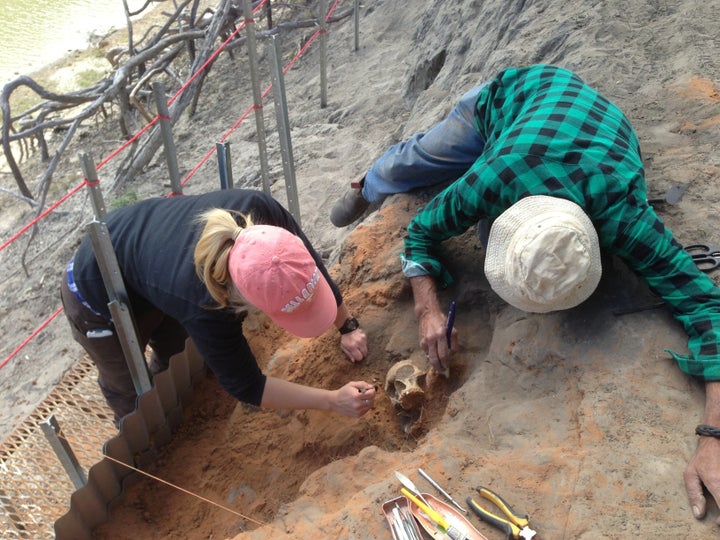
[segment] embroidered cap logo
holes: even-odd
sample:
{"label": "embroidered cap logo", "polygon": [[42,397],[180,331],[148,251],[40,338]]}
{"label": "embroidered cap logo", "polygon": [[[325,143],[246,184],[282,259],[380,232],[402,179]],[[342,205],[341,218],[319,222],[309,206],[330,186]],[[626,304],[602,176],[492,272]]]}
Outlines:
{"label": "embroidered cap logo", "polygon": [[320,279],[320,274],[317,266],[314,271],[311,279],[295,298],[288,302],[281,310],[283,313],[291,313],[301,306],[303,302],[310,300]]}

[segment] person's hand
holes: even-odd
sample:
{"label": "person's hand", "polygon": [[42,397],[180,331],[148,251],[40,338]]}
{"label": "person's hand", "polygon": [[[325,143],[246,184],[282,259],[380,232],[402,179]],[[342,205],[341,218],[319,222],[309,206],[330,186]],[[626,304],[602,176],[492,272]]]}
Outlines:
{"label": "person's hand", "polygon": [[361,417],[373,407],[375,396],[375,387],[367,382],[359,381],[354,381],[348,383],[339,389],[333,392],[333,396],[331,402],[331,410],[346,416],[355,417]]}
{"label": "person's hand", "polygon": [[446,332],[447,330],[447,318],[445,314],[438,310],[428,310],[421,315],[419,321],[419,335],[421,348],[425,353],[429,362],[436,371],[440,373],[446,373],[449,366],[450,353],[457,350],[457,332],[454,327],[451,334],[451,349],[448,348]]}
{"label": "person's hand", "polygon": [[441,311],[437,295],[437,289],[434,278],[428,275],[423,275],[410,278],[415,304],[415,314],[418,320],[420,345],[433,369],[439,373],[448,374],[450,352],[457,352],[457,330],[452,328],[450,348],[447,342],[447,315]]}
{"label": "person's hand", "polygon": [[[707,507],[706,499],[703,493],[703,484],[720,507],[720,440],[712,437],[701,437],[695,454],[689,463],[684,473],[685,485],[692,511],[695,518],[700,519],[705,516]],[[720,517],[716,522],[720,525]]]}
{"label": "person's hand", "polygon": [[346,334],[341,335],[341,348],[352,363],[359,362],[366,358],[368,353],[367,336],[361,328],[355,330]]}

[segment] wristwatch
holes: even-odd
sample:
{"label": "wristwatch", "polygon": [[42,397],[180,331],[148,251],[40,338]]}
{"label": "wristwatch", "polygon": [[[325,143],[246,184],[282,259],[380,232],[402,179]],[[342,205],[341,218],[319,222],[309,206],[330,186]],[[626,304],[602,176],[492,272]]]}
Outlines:
{"label": "wristwatch", "polygon": [[357,319],[353,317],[348,317],[343,324],[339,329],[340,334],[344,335],[349,333],[359,328],[359,323]]}

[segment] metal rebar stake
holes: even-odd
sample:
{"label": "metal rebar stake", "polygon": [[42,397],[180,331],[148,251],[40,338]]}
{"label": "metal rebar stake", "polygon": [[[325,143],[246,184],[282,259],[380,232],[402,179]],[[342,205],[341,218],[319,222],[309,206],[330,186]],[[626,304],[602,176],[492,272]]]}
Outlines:
{"label": "metal rebar stake", "polygon": [[327,17],[326,0],[320,0],[319,7],[320,39],[320,107],[324,109],[327,105]]}
{"label": "metal rebar stake", "polygon": [[221,189],[233,189],[233,182],[232,167],[230,157],[230,147],[228,141],[216,143],[216,152],[218,159],[218,163]]}
{"label": "metal rebar stake", "polygon": [[[257,59],[255,27],[252,9],[250,4],[250,0],[243,0],[244,19],[246,24],[247,47],[249,60],[249,68],[252,84],[254,111],[258,144],[263,190],[267,195],[271,195],[265,133],[263,114],[263,103],[257,71],[258,57]],[[270,9],[270,5],[268,1],[268,10]]]}
{"label": "metal rebar stake", "polygon": [[359,0],[354,0],[354,12],[353,16],[354,22],[354,50],[357,51],[359,50]]}
{"label": "metal rebar stake", "polygon": [[147,366],[140,343],[137,337],[138,333],[135,327],[133,318],[129,306],[116,300],[112,300],[108,305],[121,346],[133,381],[136,393],[139,396],[151,390],[152,384]]}
{"label": "metal rebar stake", "polygon": [[172,126],[167,105],[164,85],[157,81],[152,83],[152,90],[160,120],[160,126],[163,139],[165,155],[171,184],[171,188],[174,195],[182,195],[182,189],[180,185],[180,177],[177,159],[176,149],[174,143],[172,131]]}
{"label": "metal rebar stake", "polygon": [[103,197],[102,192],[100,188],[95,164],[91,156],[85,152],[80,152],[79,157],[84,176],[87,181],[87,185],[90,191],[92,204],[96,221],[99,220],[106,215],[106,208]]}
{"label": "metal rebar stake", "polygon": [[38,422],[51,446],[71,480],[76,489],[82,488],[87,482],[87,478],[75,455],[74,454],[67,439],[59,437],[61,431],[58,423],[54,415],[50,415],[45,421]]}
{"label": "metal rebar stake", "polygon": [[281,54],[278,36],[272,34],[273,52],[272,56],[273,62],[273,95],[277,120],[283,166],[289,210],[299,226],[301,224],[299,203],[298,199],[291,140],[283,72],[281,62]]}
{"label": "metal rebar stake", "polygon": [[107,292],[112,317],[138,396],[150,390],[152,386],[144,355],[137,337],[138,333],[130,310],[128,297],[106,224],[99,221],[93,221],[88,226],[88,232]]}

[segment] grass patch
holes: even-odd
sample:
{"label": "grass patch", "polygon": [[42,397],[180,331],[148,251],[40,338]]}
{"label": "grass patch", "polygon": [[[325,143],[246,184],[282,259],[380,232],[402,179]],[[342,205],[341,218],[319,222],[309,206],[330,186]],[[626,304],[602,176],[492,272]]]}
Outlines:
{"label": "grass patch", "polygon": [[116,210],[132,204],[138,202],[140,199],[136,190],[132,189],[128,189],[127,191],[118,197],[110,201],[110,210]]}
{"label": "grass patch", "polygon": [[139,197],[137,191],[132,189],[129,189],[120,196],[110,201],[110,206],[111,210],[115,210],[129,205],[139,201]]}

